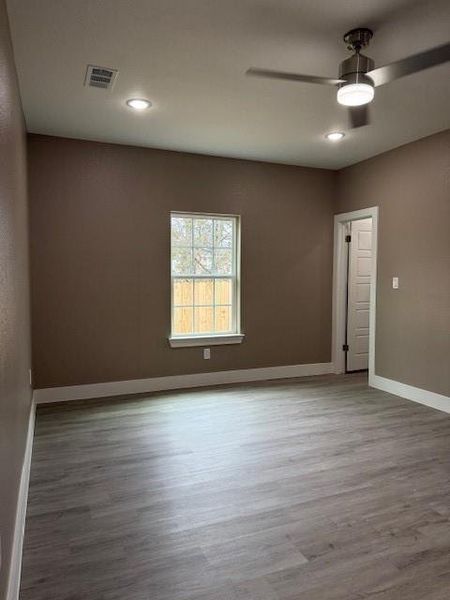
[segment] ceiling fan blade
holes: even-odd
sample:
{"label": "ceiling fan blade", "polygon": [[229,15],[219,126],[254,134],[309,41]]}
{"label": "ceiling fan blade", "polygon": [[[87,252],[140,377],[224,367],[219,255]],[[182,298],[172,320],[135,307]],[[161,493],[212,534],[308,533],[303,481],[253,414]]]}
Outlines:
{"label": "ceiling fan blade", "polygon": [[435,66],[442,64],[450,60],[450,42],[423,52],[419,53],[398,61],[379,67],[367,72],[367,75],[373,80],[375,87],[383,85],[401,77]]}
{"label": "ceiling fan blade", "polygon": [[251,68],[247,70],[246,75],[267,78],[278,79],[290,81],[313,83],[335,86],[344,81],[339,79],[338,79],[307,75],[298,74],[286,72],[274,71],[266,69]]}
{"label": "ceiling fan blade", "polygon": [[368,125],[370,122],[369,105],[365,105],[352,107],[349,110],[349,114],[350,128],[354,129]]}

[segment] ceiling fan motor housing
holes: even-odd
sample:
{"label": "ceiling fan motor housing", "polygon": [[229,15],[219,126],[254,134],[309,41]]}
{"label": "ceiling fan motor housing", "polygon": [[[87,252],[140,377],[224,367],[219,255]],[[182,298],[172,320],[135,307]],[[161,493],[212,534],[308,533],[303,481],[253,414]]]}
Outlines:
{"label": "ceiling fan motor housing", "polygon": [[358,52],[352,55],[352,56],[341,62],[339,69],[339,78],[345,80],[346,84],[361,83],[366,83],[373,86],[373,81],[365,74],[373,69],[374,69],[375,63],[372,59]]}

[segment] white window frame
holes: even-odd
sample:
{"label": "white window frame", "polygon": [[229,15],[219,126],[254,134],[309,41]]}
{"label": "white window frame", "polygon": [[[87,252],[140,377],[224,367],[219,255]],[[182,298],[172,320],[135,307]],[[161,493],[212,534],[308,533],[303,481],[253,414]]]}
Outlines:
{"label": "white window frame", "polygon": [[241,293],[240,289],[241,245],[241,220],[239,215],[171,211],[170,216],[170,235],[172,218],[177,217],[196,219],[200,218],[220,220],[234,220],[233,257],[233,271],[231,275],[199,275],[185,274],[186,279],[232,279],[232,333],[173,335],[174,303],[174,279],[183,278],[183,275],[172,276],[172,243],[170,243],[170,261],[171,297],[171,333],[169,339],[169,343],[172,348],[185,347],[218,345],[239,344],[245,339],[241,331]]}

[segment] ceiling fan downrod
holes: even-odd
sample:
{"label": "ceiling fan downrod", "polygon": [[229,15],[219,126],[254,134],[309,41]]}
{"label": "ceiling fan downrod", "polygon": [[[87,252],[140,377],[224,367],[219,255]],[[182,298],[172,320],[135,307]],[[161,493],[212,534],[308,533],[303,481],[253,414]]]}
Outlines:
{"label": "ceiling fan downrod", "polygon": [[369,45],[369,43],[373,36],[372,30],[365,28],[356,28],[349,31],[343,36],[343,40],[347,45],[348,50],[359,52],[363,48]]}

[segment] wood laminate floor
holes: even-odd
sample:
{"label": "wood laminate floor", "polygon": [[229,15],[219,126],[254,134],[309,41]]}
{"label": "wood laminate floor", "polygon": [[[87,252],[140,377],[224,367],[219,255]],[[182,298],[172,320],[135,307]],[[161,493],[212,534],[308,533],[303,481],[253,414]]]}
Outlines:
{"label": "wood laminate floor", "polygon": [[25,537],[21,600],[450,600],[450,417],[446,414],[367,387],[364,376],[321,377],[158,394],[151,397],[70,404],[43,408],[38,411]]}

